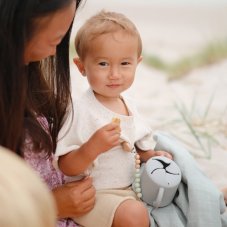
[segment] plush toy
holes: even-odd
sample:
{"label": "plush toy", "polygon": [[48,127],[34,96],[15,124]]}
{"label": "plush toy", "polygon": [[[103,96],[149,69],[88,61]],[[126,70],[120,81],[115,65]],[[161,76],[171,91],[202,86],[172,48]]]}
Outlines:
{"label": "plush toy", "polygon": [[136,175],[135,181],[133,184],[133,188],[135,191],[143,201],[152,206],[157,208],[166,206],[171,203],[174,197],[181,179],[181,173],[180,169],[174,161],[163,156],[157,156],[151,158],[145,163],[141,166],[140,170],[140,174]]}
{"label": "plush toy", "polygon": [[[135,179],[132,186],[133,190],[136,192],[138,197],[146,203],[156,208],[166,206],[170,204],[174,198],[181,180],[182,174],[180,169],[178,165],[174,161],[163,156],[157,156],[151,158],[145,163],[142,164],[140,168],[136,170]],[[179,146],[178,143],[175,143],[175,140],[167,135],[157,132],[153,137],[156,142],[154,150],[164,150],[168,152],[172,152],[180,147]]]}

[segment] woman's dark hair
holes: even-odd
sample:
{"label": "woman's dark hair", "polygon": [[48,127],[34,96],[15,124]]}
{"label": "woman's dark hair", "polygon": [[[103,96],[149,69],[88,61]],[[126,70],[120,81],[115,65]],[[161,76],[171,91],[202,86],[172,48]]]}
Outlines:
{"label": "woman's dark hair", "polygon": [[[4,146],[16,152],[22,156],[22,149],[26,138],[31,138],[34,150],[39,151],[43,149],[49,154],[55,150],[58,132],[62,126],[67,107],[71,101],[70,90],[69,59],[69,42],[72,25],[61,42],[57,47],[56,55],[45,59],[39,62],[33,62],[26,66],[24,64],[24,55],[25,45],[33,35],[35,31],[35,19],[48,15],[69,5],[73,0],[1,0],[0,3],[0,120],[0,145]],[[42,119],[46,119],[48,124],[42,124]],[[82,0],[77,0],[77,9]]]}

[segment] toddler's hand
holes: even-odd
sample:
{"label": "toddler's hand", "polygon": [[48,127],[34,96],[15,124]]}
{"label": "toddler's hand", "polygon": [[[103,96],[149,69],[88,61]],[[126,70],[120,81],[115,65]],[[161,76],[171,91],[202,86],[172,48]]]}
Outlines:
{"label": "toddler's hand", "polygon": [[92,136],[89,141],[89,143],[92,143],[93,148],[93,152],[97,152],[97,154],[99,154],[107,151],[115,146],[119,145],[120,143],[120,129],[119,124],[115,123],[109,123],[96,131]]}
{"label": "toddler's hand", "polygon": [[172,154],[168,152],[160,150],[161,151],[155,151],[154,156],[164,156],[172,160],[173,158]]}

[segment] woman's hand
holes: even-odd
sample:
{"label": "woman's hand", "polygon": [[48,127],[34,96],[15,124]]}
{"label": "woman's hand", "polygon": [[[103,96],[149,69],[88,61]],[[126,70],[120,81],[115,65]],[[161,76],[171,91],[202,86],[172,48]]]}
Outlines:
{"label": "woman's hand", "polygon": [[84,179],[83,180],[67,183],[59,187],[55,188],[52,192],[56,201],[58,213],[58,217],[59,219],[64,218],[75,217],[79,217],[85,214],[91,210],[94,206],[95,202],[95,189],[93,185],[92,184],[92,178],[88,177]]}

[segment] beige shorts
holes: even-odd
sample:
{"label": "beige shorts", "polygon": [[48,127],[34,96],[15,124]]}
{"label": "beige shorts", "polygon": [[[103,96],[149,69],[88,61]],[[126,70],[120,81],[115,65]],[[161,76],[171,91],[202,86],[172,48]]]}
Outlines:
{"label": "beige shorts", "polygon": [[128,188],[129,189],[101,190],[97,191],[96,196],[96,201],[95,206],[90,212],[83,216],[78,218],[74,218],[74,221],[80,225],[86,227],[111,227],[112,225],[113,220],[115,212],[119,205],[124,201],[130,199],[134,200],[138,200],[136,194],[132,190]]}

